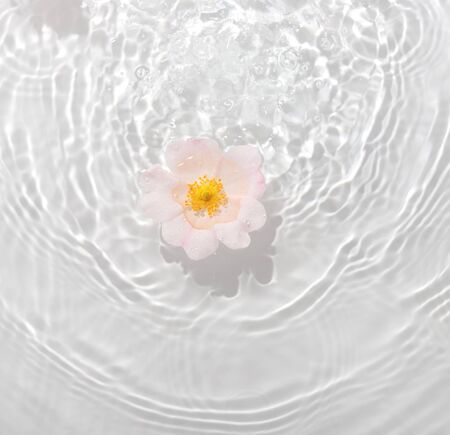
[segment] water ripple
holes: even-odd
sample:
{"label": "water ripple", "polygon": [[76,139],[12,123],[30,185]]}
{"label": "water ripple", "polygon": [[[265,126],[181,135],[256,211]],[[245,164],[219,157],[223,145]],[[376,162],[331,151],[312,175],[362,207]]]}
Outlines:
{"label": "water ripple", "polygon": [[[0,337],[3,349],[0,364],[0,432],[7,434],[58,433],[121,434],[262,434],[285,435],[335,433],[375,434],[446,433],[450,421],[448,416],[450,296],[449,269],[450,184],[448,6],[439,0],[340,0],[333,2],[278,0],[82,1],[0,0],[0,238],[3,250],[0,272]],[[138,171],[162,160],[164,145],[174,137],[213,136],[224,146],[254,143],[265,158],[267,225],[253,236],[251,247],[238,253],[223,249],[204,262],[191,262],[178,250],[160,243],[159,229],[136,211]]]}

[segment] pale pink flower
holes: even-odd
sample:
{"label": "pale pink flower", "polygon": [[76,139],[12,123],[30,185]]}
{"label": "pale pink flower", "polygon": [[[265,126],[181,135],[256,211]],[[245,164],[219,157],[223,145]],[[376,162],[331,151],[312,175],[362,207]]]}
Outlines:
{"label": "pale pink flower", "polygon": [[142,172],[139,177],[139,184],[142,191],[140,206],[147,216],[162,224],[161,237],[170,245],[183,247],[188,257],[194,260],[200,260],[212,254],[217,250],[219,241],[231,249],[246,248],[250,243],[250,232],[260,229],[266,221],[266,215],[264,207],[258,199],[263,195],[265,188],[265,180],[261,171],[262,157],[256,147],[246,145],[229,147],[225,152],[211,139],[202,138],[176,141],[169,144],[164,152],[167,169],[156,165]]}

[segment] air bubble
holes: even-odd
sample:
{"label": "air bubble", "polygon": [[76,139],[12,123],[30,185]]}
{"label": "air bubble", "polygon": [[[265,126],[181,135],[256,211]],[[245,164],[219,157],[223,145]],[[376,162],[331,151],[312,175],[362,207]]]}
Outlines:
{"label": "air bubble", "polygon": [[279,63],[282,68],[290,70],[294,70],[297,68],[298,64],[298,55],[294,49],[290,48],[281,53],[280,57],[279,58]]}
{"label": "air bubble", "polygon": [[318,46],[323,52],[327,53],[331,53],[337,50],[338,46],[338,38],[334,33],[328,32],[323,32],[318,38],[317,42]]}
{"label": "air bubble", "polygon": [[226,99],[223,103],[223,105],[228,111],[232,109],[234,105],[234,103],[232,99]]}
{"label": "air bubble", "polygon": [[307,74],[310,70],[311,66],[309,63],[305,62],[304,62],[300,64],[300,68],[299,68],[301,73],[303,74]]}
{"label": "air bubble", "polygon": [[313,121],[318,124],[319,123],[322,121],[322,117],[319,113],[318,115],[316,115],[313,117]]}
{"label": "air bubble", "polygon": [[135,75],[138,80],[141,80],[145,78],[149,73],[149,68],[143,65],[139,66],[135,69]]}

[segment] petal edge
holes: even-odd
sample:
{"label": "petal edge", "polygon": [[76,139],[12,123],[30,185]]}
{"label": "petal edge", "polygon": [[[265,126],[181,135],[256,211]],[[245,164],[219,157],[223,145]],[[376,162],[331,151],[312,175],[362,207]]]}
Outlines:
{"label": "petal edge", "polygon": [[250,242],[250,237],[240,221],[237,220],[232,222],[220,224],[215,224],[215,231],[219,241],[223,243],[226,246],[231,249],[243,249],[249,246]]}
{"label": "petal edge", "polygon": [[267,217],[265,209],[262,203],[255,199],[251,197],[246,197],[241,200],[241,207],[239,215],[239,219],[244,226],[245,231],[250,232],[255,231],[259,229],[265,224]]}
{"label": "petal edge", "polygon": [[189,235],[183,244],[183,247],[186,253],[189,258],[196,261],[201,260],[213,254],[217,250],[218,246],[218,241],[215,233],[211,230],[192,229]]}

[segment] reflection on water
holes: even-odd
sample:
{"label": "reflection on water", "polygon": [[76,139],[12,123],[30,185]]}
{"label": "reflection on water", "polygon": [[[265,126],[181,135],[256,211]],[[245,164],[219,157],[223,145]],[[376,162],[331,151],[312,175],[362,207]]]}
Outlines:
{"label": "reflection on water", "polygon": [[[449,312],[450,193],[448,124],[450,103],[449,6],[440,0],[339,0],[327,3],[310,0],[186,0],[172,1],[128,0],[0,0],[0,241],[3,248],[0,259],[0,434],[118,435],[239,434],[448,434],[448,392],[450,387]],[[253,234],[250,248],[236,252],[222,248],[214,256],[194,264],[180,250],[161,244],[158,227],[136,211],[136,173],[154,163],[161,163],[163,146],[175,137],[212,136],[222,145],[255,144],[264,156],[264,171],[270,186],[264,198],[269,220],[262,230]]]}

